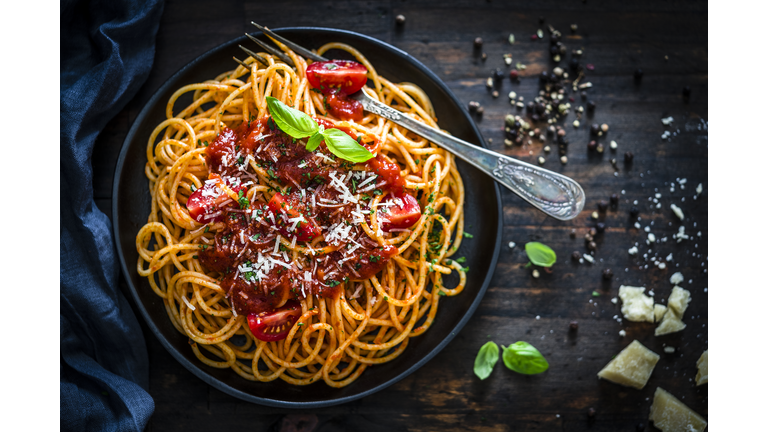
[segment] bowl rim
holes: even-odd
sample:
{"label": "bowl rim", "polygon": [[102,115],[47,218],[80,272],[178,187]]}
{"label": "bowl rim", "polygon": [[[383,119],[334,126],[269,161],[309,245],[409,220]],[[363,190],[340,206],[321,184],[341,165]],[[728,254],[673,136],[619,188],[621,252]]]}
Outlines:
{"label": "bowl rim", "polygon": [[[492,259],[482,284],[472,303],[461,319],[444,339],[423,357],[400,373],[382,383],[362,392],[334,399],[318,401],[286,401],[255,396],[230,386],[209,374],[179,352],[166,338],[154,322],[149,312],[141,300],[137,290],[129,276],[132,267],[127,266],[119,233],[120,219],[118,193],[120,189],[123,169],[130,145],[134,140],[139,128],[149,114],[150,109],[172,85],[178,85],[177,80],[186,72],[208,57],[235,44],[246,42],[246,36],[240,36],[204,52],[172,75],[159,87],[145,104],[131,126],[122,145],[116,164],[112,192],[112,228],[123,278],[128,286],[134,301],[148,327],[168,352],[189,371],[211,386],[239,399],[262,405],[283,408],[318,408],[346,403],[368,396],[396,383],[413,373],[429,361],[447,346],[470,319],[482,300],[493,277],[499,256],[503,229],[503,209],[499,184],[493,181],[494,193],[496,198],[497,216],[496,238],[493,247]],[[344,35],[362,39],[384,50],[390,51],[405,61],[409,62],[437,86],[443,90],[456,106],[460,108],[481,146],[488,148],[477,126],[464,108],[461,102],[445,83],[433,72],[418,60],[406,52],[384,41],[354,31],[321,27],[282,27],[270,30],[276,32],[317,31]],[[257,36],[263,33],[258,31],[250,33]]]}

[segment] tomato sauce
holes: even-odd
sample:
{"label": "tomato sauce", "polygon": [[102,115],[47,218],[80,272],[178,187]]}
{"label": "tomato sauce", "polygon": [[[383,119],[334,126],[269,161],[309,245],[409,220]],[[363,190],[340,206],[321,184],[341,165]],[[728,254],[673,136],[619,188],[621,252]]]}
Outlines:
{"label": "tomato sauce", "polygon": [[[397,196],[406,193],[398,165],[382,156],[357,165],[333,156],[323,142],[313,153],[306,150],[306,140],[293,140],[266,118],[233,129],[224,128],[204,152],[212,178],[216,175],[238,196],[236,201],[209,179],[206,183],[206,201],[198,201],[215,207],[206,210],[207,214],[223,213],[218,218],[226,227],[217,232],[212,243],[203,245],[198,257],[206,269],[220,274],[220,286],[227,292],[235,311],[241,315],[256,314],[280,308],[292,299],[301,299],[310,295],[337,297],[345,281],[365,280],[381,271],[398,249],[392,245],[382,246],[369,238],[360,225],[363,219],[370,225],[372,212],[376,211],[378,220],[387,221],[399,207],[384,201],[375,210],[370,207],[375,195]],[[283,187],[276,194],[257,192],[248,200],[249,190],[258,180],[254,165]],[[326,245],[331,249],[327,254],[293,253],[282,242],[314,250]],[[316,120],[326,128],[338,127],[355,139],[357,135],[353,130],[340,127],[325,119]],[[418,219],[406,218],[409,224]],[[317,245],[317,237],[324,241]]]}

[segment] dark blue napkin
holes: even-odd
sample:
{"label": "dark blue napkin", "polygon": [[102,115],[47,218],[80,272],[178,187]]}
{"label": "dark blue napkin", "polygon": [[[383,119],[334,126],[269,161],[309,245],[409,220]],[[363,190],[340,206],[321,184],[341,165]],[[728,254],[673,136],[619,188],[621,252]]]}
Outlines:
{"label": "dark blue napkin", "polygon": [[62,430],[83,431],[142,431],[154,410],[154,403],[148,392],[148,360],[145,342],[138,321],[118,287],[119,269],[110,221],[94,204],[91,157],[96,139],[109,120],[115,116],[137,92],[148,76],[153,61],[155,39],[163,7],[162,0],[135,2],[123,0],[89,2],[63,0],[61,4],[60,135],[61,156],[60,169],[60,229],[60,425]]}

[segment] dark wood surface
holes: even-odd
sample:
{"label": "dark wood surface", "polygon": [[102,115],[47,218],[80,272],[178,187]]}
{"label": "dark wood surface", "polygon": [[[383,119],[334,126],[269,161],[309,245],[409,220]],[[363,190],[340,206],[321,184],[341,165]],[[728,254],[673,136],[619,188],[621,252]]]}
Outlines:
{"label": "dark wood surface", "polygon": [[[579,180],[587,195],[585,211],[574,221],[562,222],[547,217],[504,189],[504,244],[516,242],[516,248],[503,247],[490,289],[472,319],[451,344],[417,372],[381,392],[345,405],[304,411],[270,408],[243,402],[208,386],[177,363],[144,327],[150,358],[150,392],[157,406],[147,430],[390,431],[394,430],[495,431],[527,430],[614,431],[655,430],[647,421],[654,390],[660,385],[703,416],[707,417],[707,386],[695,387],[696,360],[707,347],[708,164],[708,73],[707,6],[705,2],[663,1],[630,2],[541,0],[534,2],[510,1],[425,0],[377,2],[331,1],[242,2],[167,1],[160,26],[154,67],[143,89],[100,135],[93,155],[95,198],[100,208],[110,215],[113,170],[126,133],[142,107],[157,88],[177,70],[203,52],[252,30],[250,19],[272,27],[319,26],[352,30],[382,39],[412,54],[442,78],[463,102],[480,101],[486,112],[478,124],[491,148],[533,163],[541,154],[546,157],[546,167]],[[582,63],[595,65],[585,79],[593,84],[588,97],[597,104],[593,117],[584,116],[580,129],[572,128],[573,112],[563,122],[569,138],[568,165],[559,164],[556,147],[546,156],[542,144],[509,148],[504,146],[504,116],[515,112],[506,95],[512,89],[529,101],[538,93],[538,72],[554,68],[548,52],[548,39],[532,41],[530,36],[550,24],[562,32],[569,51],[562,64],[567,65],[571,49],[584,49]],[[654,324],[615,321],[621,307],[610,302],[622,283],[653,288],[657,301],[667,298],[672,288],[668,278],[676,271],[682,272],[693,299],[685,316],[686,330],[663,337],[653,336]],[[472,372],[475,354],[488,339],[506,345],[522,339],[535,345],[547,358],[551,368],[540,376],[522,376],[509,371],[499,362],[489,378],[481,382]],[[647,386],[639,391],[596,379],[596,372],[635,338],[662,356]],[[596,263],[579,265],[570,259],[572,251],[586,252],[583,236],[594,223],[590,217],[599,201],[621,193],[620,204],[603,215],[607,230],[597,237]],[[532,279],[522,245],[533,239],[552,246],[559,258],[551,273]],[[495,69],[509,70],[501,56],[506,52],[527,66],[518,84],[504,79],[498,99],[493,99],[484,83]],[[587,154],[588,126],[594,122],[611,126],[602,142],[618,141],[619,148],[599,156]],[[634,228],[628,210],[637,199],[642,227],[649,226],[658,239],[667,237],[669,241],[647,247],[645,231]],[[691,239],[678,243],[671,238],[681,224],[669,208],[673,202],[685,211],[684,226]],[[473,57],[473,39],[483,37],[487,61]],[[651,258],[671,255],[666,270],[655,267]],[[621,161],[626,150],[634,153],[634,164],[626,168]],[[616,275],[608,284],[600,278],[606,267]],[[644,69],[642,83],[634,83],[633,70]],[[395,27],[395,15],[407,17],[402,30]],[[640,254],[634,258],[626,251],[638,241]],[[662,126],[661,117],[673,116],[671,127]],[[690,100],[682,99],[683,87],[691,87]],[[569,322],[579,321],[578,332],[569,332]],[[660,138],[665,129],[675,133],[667,141]],[[664,345],[676,347],[675,354],[664,354]],[[513,47],[506,40],[511,32],[518,40]],[[703,183],[703,193],[695,200],[697,184]],[[660,209],[650,200],[660,192]],[[573,106],[585,106],[577,93]],[[608,161],[618,158],[617,171]],[[684,190],[676,181],[687,178]]]}

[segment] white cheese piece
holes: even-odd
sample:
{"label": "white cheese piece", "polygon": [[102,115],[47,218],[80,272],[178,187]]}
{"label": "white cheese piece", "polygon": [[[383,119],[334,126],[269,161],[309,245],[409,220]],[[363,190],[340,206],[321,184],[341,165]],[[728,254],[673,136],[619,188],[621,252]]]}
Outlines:
{"label": "white cheese piece", "polygon": [[660,356],[644,346],[639,341],[635,340],[614,357],[598,374],[598,377],[625,386],[641,389],[645,386],[652,373],[655,366],[660,358]]}
{"label": "white cheese piece", "polygon": [[656,323],[660,322],[667,311],[667,307],[665,305],[659,304],[655,304],[654,307],[654,316]]}
{"label": "white cheese piece", "polygon": [[696,377],[696,384],[697,386],[709,383],[708,382],[708,350],[705,350],[697,362],[697,366],[698,370]]}
{"label": "white cheese piece", "polygon": [[657,388],[655,392],[653,402],[651,407],[649,419],[653,422],[655,427],[665,432],[702,432],[706,429],[707,421],[665,390]]}
{"label": "white cheese piece", "polygon": [[640,322],[654,322],[654,316],[653,297],[644,295],[645,287],[634,287],[621,285],[619,291],[619,297],[622,302],[621,311],[625,318],[631,321]]}
{"label": "white cheese piece", "polygon": [[691,300],[690,295],[690,291],[684,289],[679,287],[680,286],[675,286],[673,289],[667,302],[669,309],[675,313],[679,319],[683,319],[683,315],[689,304]]}
{"label": "white cheese piece", "polygon": [[684,214],[681,208],[674,204],[671,204],[671,208],[675,214],[680,220],[684,220]]}

